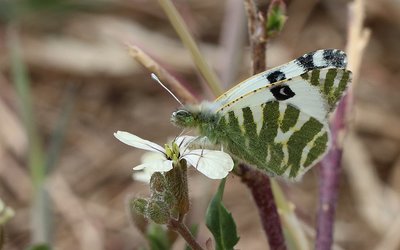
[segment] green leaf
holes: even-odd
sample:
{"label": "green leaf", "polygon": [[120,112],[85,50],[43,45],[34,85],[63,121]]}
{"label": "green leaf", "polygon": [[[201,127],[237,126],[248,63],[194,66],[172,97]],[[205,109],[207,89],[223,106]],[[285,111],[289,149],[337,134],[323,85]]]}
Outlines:
{"label": "green leaf", "polygon": [[49,245],[45,244],[36,244],[31,246],[27,249],[30,250],[51,250],[51,247]]}
{"label": "green leaf", "polygon": [[207,210],[206,217],[206,224],[208,228],[214,236],[216,250],[228,250],[232,249],[236,245],[239,240],[236,229],[236,225],[232,216],[227,210],[222,203],[222,198],[226,179],[223,179],[221,182],[217,192],[213,198]]}
{"label": "green leaf", "polygon": [[272,1],[272,2],[269,9],[266,21],[266,29],[268,37],[271,37],[275,35],[280,32],[283,28],[284,24],[286,23],[287,17],[285,14],[286,12],[286,6],[284,2],[283,1],[275,0],[276,1]]}
{"label": "green leaf", "polygon": [[168,235],[165,229],[160,225],[152,223],[153,224],[149,225],[147,236],[151,250],[166,250],[171,248],[170,239],[169,241]]}

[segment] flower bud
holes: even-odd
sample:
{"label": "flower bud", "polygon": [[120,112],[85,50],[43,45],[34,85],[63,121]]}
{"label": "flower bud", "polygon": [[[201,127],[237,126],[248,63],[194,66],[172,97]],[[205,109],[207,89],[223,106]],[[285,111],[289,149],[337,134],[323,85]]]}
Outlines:
{"label": "flower bud", "polygon": [[168,207],[167,204],[161,201],[150,201],[146,211],[146,217],[147,217],[153,221],[158,224],[167,224],[170,218],[170,212]]}
{"label": "flower bud", "polygon": [[4,224],[15,215],[14,210],[9,207],[6,206],[0,198],[0,226]]}
{"label": "flower bud", "polygon": [[167,181],[168,188],[171,192],[174,197],[175,201],[175,210],[180,214],[186,214],[189,210],[189,199],[188,195],[187,174],[187,166],[185,160],[181,160],[175,164],[173,169],[164,174]]}
{"label": "flower bud", "polygon": [[268,37],[272,37],[279,33],[282,30],[285,23],[287,19],[287,16],[285,15],[286,11],[286,6],[283,0],[273,0],[270,5],[267,15],[266,24],[266,29],[267,35]]}
{"label": "flower bud", "polygon": [[142,198],[139,198],[132,200],[131,203],[132,208],[138,213],[144,215],[145,215],[147,206],[148,205],[148,201],[145,199]]}
{"label": "flower bud", "polygon": [[150,188],[152,192],[164,192],[166,189],[166,181],[164,176],[160,172],[156,172],[152,174],[150,181]]}
{"label": "flower bud", "polygon": [[173,209],[173,208],[175,205],[176,201],[174,196],[170,191],[166,191],[163,196],[165,203],[168,205],[169,209]]}
{"label": "flower bud", "polygon": [[171,145],[165,144],[165,148],[166,156],[168,159],[172,159],[173,155],[173,151],[170,146]]}

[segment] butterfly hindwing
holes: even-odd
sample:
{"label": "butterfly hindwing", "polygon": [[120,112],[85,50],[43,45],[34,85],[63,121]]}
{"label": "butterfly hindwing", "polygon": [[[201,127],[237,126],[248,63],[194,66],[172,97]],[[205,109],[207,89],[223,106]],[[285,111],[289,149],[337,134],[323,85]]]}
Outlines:
{"label": "butterfly hindwing", "polygon": [[[227,136],[221,141],[233,155],[273,175],[277,175],[292,179],[297,179],[301,176],[318,160],[324,155],[329,144],[329,131],[327,125],[308,115],[291,105],[283,102],[275,101],[269,101],[259,106],[245,107],[240,110],[230,111],[220,120],[221,125],[226,132]],[[244,116],[239,121],[238,116]]]}

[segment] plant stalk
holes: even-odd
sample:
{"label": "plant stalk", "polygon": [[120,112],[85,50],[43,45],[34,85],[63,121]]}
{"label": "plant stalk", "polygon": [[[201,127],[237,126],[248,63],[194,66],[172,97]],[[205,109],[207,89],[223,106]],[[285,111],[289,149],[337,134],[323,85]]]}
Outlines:
{"label": "plant stalk", "polygon": [[343,152],[341,144],[338,140],[340,135],[342,134],[345,129],[345,121],[348,98],[347,94],[339,104],[333,121],[331,125],[332,141],[331,147],[327,155],[321,162],[320,166],[319,201],[317,219],[317,231],[315,247],[316,250],[330,250],[333,243],[333,232],[338,192],[341,169],[342,154]]}
{"label": "plant stalk", "polygon": [[185,240],[190,247],[194,250],[203,250],[203,249],[190,232],[188,228],[180,221],[174,219],[170,219],[168,226],[170,229],[175,231],[179,233]]}
{"label": "plant stalk", "polygon": [[266,234],[269,242],[270,249],[278,250],[282,250],[286,249],[286,247],[282,229],[280,219],[272,190],[270,180],[268,176],[260,171],[244,164],[240,164],[241,176],[242,180],[249,188],[256,203],[261,220],[261,223]]}
{"label": "plant stalk", "polygon": [[[239,164],[239,169],[242,180],[249,188],[256,203],[261,220],[261,223],[265,232],[269,243],[270,249],[284,250],[286,247],[281,224],[278,212],[274,198],[269,177],[264,173],[244,164]],[[252,63],[252,74],[256,74],[266,70],[266,49],[267,41],[263,15],[258,10],[254,0],[245,0],[244,2],[248,19],[248,24],[249,36],[252,54],[251,53]]]}
{"label": "plant stalk", "polygon": [[185,23],[173,4],[170,0],[159,0],[159,3],[168,17],[175,30],[178,34],[183,43],[190,52],[194,62],[199,71],[206,81],[208,86],[210,87],[213,93],[219,95],[223,93],[219,79],[203,57],[195,41],[189,31]]}

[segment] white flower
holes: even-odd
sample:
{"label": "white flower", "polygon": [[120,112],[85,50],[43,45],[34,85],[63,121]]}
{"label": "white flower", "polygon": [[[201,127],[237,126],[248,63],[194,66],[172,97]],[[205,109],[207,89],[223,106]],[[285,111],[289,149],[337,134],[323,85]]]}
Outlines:
{"label": "white flower", "polygon": [[113,134],[117,139],[126,144],[134,147],[150,151],[155,152],[157,156],[143,157],[143,163],[133,168],[135,170],[144,170],[143,174],[150,176],[155,172],[167,172],[173,168],[173,162],[184,158],[189,165],[194,167],[203,174],[212,179],[221,179],[226,177],[233,168],[234,164],[230,155],[221,151],[202,149],[198,149],[190,150],[189,145],[198,137],[186,136],[181,136],[175,139],[172,145],[168,145],[164,148],[155,143],[141,138],[128,132],[119,131]]}
{"label": "white flower", "polygon": [[14,211],[9,206],[8,208],[0,198],[0,226],[4,224],[15,215]]}
{"label": "white flower", "polygon": [[151,164],[152,161],[157,161],[165,159],[165,156],[158,153],[152,152],[147,152],[142,155],[141,160],[142,163],[149,163],[149,167],[145,167],[142,171],[135,171],[132,176],[134,180],[146,183],[150,183],[150,180],[153,173],[155,172],[152,167]]}

